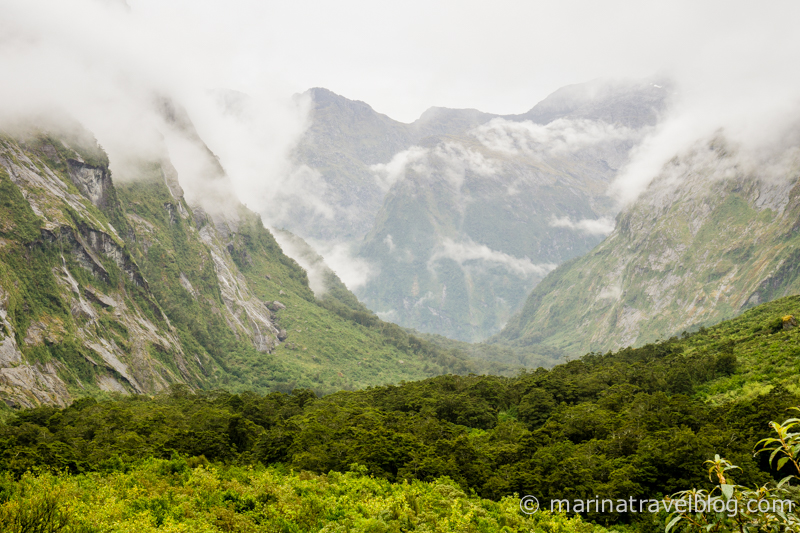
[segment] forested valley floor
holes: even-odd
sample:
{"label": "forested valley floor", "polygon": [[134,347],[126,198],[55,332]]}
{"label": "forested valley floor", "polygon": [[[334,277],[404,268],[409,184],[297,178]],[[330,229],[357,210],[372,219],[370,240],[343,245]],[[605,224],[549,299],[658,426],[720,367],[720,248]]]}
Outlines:
{"label": "forested valley floor", "polygon": [[[552,499],[658,497],[694,487],[714,488],[703,462],[719,454],[740,467],[735,480],[740,486],[759,486],[793,472],[791,462],[772,472],[768,457],[752,453],[758,441],[770,435],[769,421],[786,420],[789,407],[799,405],[800,333],[795,317],[800,315],[800,297],[789,297],[758,307],[718,326],[638,348],[585,356],[547,370],[526,371],[516,376],[447,376],[319,397],[309,390],[267,394],[197,391],[175,384],[166,394],[79,399],[67,408],[44,407],[7,413],[0,429],[0,517],[8,531],[584,531],[601,530],[664,531],[666,514],[628,515],[609,512],[570,517],[542,512],[526,517],[518,508],[520,495],[536,495],[545,509]],[[50,529],[23,528],[37,520],[48,521]]]}

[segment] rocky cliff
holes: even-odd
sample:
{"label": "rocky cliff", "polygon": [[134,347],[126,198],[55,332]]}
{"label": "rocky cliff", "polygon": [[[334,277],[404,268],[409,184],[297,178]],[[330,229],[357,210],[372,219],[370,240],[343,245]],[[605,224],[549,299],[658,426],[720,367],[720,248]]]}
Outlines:
{"label": "rocky cliff", "polygon": [[[67,404],[78,395],[110,393],[154,393],[177,382],[195,388],[225,387],[234,389],[287,390],[303,385],[323,392],[428,376],[448,371],[473,371],[472,363],[444,353],[389,328],[368,312],[368,325],[330,304],[322,305],[309,288],[306,272],[283,252],[257,216],[239,204],[211,210],[187,203],[178,175],[164,150],[161,157],[126,163],[123,180],[112,177],[107,156],[89,134],[74,124],[67,128],[38,128],[29,126],[0,134],[0,398],[9,406],[28,406],[44,403]],[[224,171],[181,114],[173,111],[165,117],[208,161],[202,179],[215,180],[214,187],[225,187]],[[344,288],[339,297],[356,299]]]}
{"label": "rocky cliff", "polygon": [[617,217],[616,228],[596,249],[555,269],[535,288],[521,311],[492,342],[506,345],[556,348],[573,357],[591,351],[602,351],[654,341],[727,319],[754,305],[800,291],[800,272],[796,266],[800,247],[800,161],[796,147],[760,159],[730,143],[722,134],[709,141],[697,144],[668,163],[638,200]]}

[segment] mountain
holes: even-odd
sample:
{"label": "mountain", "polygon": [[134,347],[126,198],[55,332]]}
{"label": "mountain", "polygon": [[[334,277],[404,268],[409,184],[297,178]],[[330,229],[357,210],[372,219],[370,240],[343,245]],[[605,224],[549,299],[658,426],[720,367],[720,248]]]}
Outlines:
{"label": "mountain", "polygon": [[438,334],[468,342],[480,341],[499,331],[541,279],[556,266],[594,248],[611,228],[616,207],[606,193],[608,185],[664,109],[668,92],[649,83],[606,87],[598,84],[560,90],[522,116],[496,117],[452,110],[438,116],[466,116],[489,121],[475,126],[466,119],[451,123],[468,124],[458,133],[428,135],[410,148],[395,155],[390,162],[370,167],[383,182],[391,183],[372,227],[358,248],[357,256],[374,266],[374,274],[363,286],[353,288],[361,300],[381,317],[422,332]]}
{"label": "mountain", "polygon": [[709,141],[698,143],[669,162],[635,203],[618,215],[614,231],[591,252],[564,264],[549,274],[531,293],[523,308],[491,342],[506,346],[548,347],[573,357],[591,351],[604,351],[650,342],[717,323],[759,303],[800,292],[800,184],[798,180],[800,158],[794,146],[759,155],[733,144],[721,133]]}
{"label": "mountain", "polygon": [[[160,156],[125,162],[113,176],[107,156],[91,134],[74,123],[9,126],[0,133],[0,399],[10,406],[29,406],[43,403],[68,404],[75,396],[108,392],[152,393],[177,383],[196,389],[224,387],[234,390],[287,390],[305,386],[323,392],[426,377],[442,373],[479,371],[486,367],[422,341],[366,311],[341,283],[322,301],[313,296],[305,270],[285,254],[259,217],[234,200],[225,171],[197,134],[187,114],[167,101],[159,109],[173,134],[192,150],[196,169],[192,175],[179,176],[164,146]],[[192,183],[201,200],[196,206],[186,201],[181,182]]]}
{"label": "mountain", "polygon": [[[376,111],[365,102],[352,100],[322,88],[312,88],[297,97],[310,101],[310,124],[293,155],[299,168],[281,196],[288,206],[274,222],[274,226],[282,226],[309,240],[358,242],[371,230],[390,183],[381,179],[372,165],[385,165],[402,152],[430,137],[460,135],[497,118],[517,122],[530,122],[543,125],[558,119],[590,121],[617,124],[634,129],[655,125],[660,112],[664,110],[669,92],[668,83],[596,80],[588,83],[567,86],[558,90],[524,114],[503,116],[469,109],[430,108],[411,124],[402,123]],[[247,96],[239,94],[234,100]]]}
{"label": "mountain", "polygon": [[659,80],[644,83],[619,80],[595,80],[591,82],[562,87],[537,104],[526,113],[512,117],[518,120],[529,120],[538,124],[546,124],[558,119],[583,119],[621,125],[632,128],[657,125],[658,116],[653,110],[662,110],[664,106],[665,92],[669,91],[669,81]]}
{"label": "mountain", "polygon": [[487,121],[495,116],[474,110],[454,110],[442,108],[431,108],[412,124],[401,123],[375,111],[366,103],[347,99],[323,88],[312,88],[302,95],[311,101],[310,125],[294,152],[294,159],[301,166],[292,178],[296,185],[284,191],[284,200],[289,206],[273,224],[287,228],[296,234],[315,241],[356,242],[369,232],[382,205],[388,184],[376,178],[372,165],[387,163],[397,154],[411,147],[429,135],[456,133]]}

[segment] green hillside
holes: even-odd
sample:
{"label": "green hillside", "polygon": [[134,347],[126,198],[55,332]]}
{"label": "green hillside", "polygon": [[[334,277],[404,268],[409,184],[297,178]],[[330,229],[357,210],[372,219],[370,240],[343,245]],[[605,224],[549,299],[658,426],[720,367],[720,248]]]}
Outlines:
{"label": "green hillside", "polygon": [[[313,524],[299,525],[301,531],[318,531],[327,520],[377,520],[375,531],[392,531],[392,520],[446,520],[433,495],[446,489],[466,514],[453,530],[480,531],[535,526],[513,511],[514,495],[536,495],[545,509],[553,499],[606,498],[656,499],[690,487],[713,488],[702,463],[718,454],[742,467],[735,480],[746,487],[769,482],[771,469],[765,457],[752,455],[757,442],[769,434],[768,421],[788,418],[787,408],[800,403],[798,344],[800,333],[794,314],[800,312],[800,297],[794,296],[757,307],[738,318],[685,337],[605,354],[591,353],[576,361],[507,378],[494,376],[446,376],[318,398],[306,390],[265,395],[217,391],[193,393],[185,386],[173,385],[168,393],[97,401],[88,397],[65,409],[42,407],[15,413],[0,426],[0,468],[6,472],[7,513],[59,486],[85,502],[108,507],[108,516],[141,520],[142,527],[189,520],[216,520],[220,530],[223,514],[236,523],[263,520],[263,528],[294,516],[287,510],[323,507]],[[604,511],[582,513],[581,518],[622,531],[663,531],[667,513],[631,514]],[[382,515],[365,502],[398,497],[406,500]],[[41,472],[38,478],[24,473],[44,467],[71,474],[59,480]],[[134,493],[115,492],[120,478],[143,488]],[[559,526],[561,531],[589,531],[592,526],[575,522]],[[108,487],[94,496],[80,488],[101,482]],[[358,492],[365,500],[357,514],[351,500]],[[200,486],[205,487],[205,506],[194,504]],[[168,499],[158,499],[162,487],[170,486]],[[552,519],[544,514],[533,516],[534,521]],[[297,498],[277,487],[291,487]],[[301,482],[314,479],[314,490]],[[793,473],[787,463],[780,475]]]}
{"label": "green hillside", "polygon": [[[309,287],[306,272],[283,252],[258,217],[241,206],[223,215],[210,214],[186,204],[175,170],[166,158],[129,165],[118,184],[112,177],[107,158],[89,134],[76,127],[72,131],[42,130],[0,138],[0,316],[3,326],[0,336],[0,394],[8,405],[68,404],[74,396],[111,392],[152,393],[178,382],[197,388],[227,387],[232,390],[287,391],[304,386],[322,393],[422,378],[440,374],[484,371],[490,367],[422,341],[366,311],[343,286],[318,302]],[[213,179],[227,179],[217,163]]]}
{"label": "green hillside", "polygon": [[794,153],[776,154],[758,167],[748,164],[747,157],[720,137],[698,146],[670,162],[637,201],[617,216],[616,230],[591,252],[554,269],[531,293],[522,309],[491,342],[534,349],[556,349],[573,358],[589,351],[601,351],[650,342],[719,322],[759,303],[800,292],[797,259],[800,243],[796,226],[800,217],[800,189],[796,178],[800,163]]}

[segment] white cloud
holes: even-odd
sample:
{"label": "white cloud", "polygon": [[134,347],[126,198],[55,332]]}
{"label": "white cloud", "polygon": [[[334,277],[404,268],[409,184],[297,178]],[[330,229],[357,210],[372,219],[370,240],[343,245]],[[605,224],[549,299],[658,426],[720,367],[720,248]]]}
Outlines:
{"label": "white cloud", "polygon": [[319,255],[305,243],[295,236],[288,232],[272,230],[272,232],[276,240],[284,253],[293,259],[306,271],[309,282],[309,286],[314,293],[316,297],[320,298],[328,291],[328,287],[326,283],[326,274],[327,266]]}
{"label": "white cloud", "polygon": [[494,176],[501,168],[501,164],[457,142],[441,142],[431,149],[414,146],[407,150],[397,153],[388,164],[373,164],[370,168],[385,191],[398,181],[402,180],[409,170],[427,179],[443,179],[457,190],[461,188],[468,172],[484,177]]}
{"label": "white cloud", "polygon": [[598,295],[598,299],[604,299],[619,300],[622,295],[623,291],[621,286],[617,284],[606,287],[600,291]]}
{"label": "white cloud", "polygon": [[390,253],[394,251],[396,247],[396,246],[393,241],[392,235],[391,234],[387,234],[385,238],[383,240],[384,244],[386,244],[390,252]]}
{"label": "white cloud", "polygon": [[352,246],[348,244],[342,243],[333,244],[316,241],[310,241],[309,244],[323,257],[325,262],[337,275],[350,291],[355,291],[364,285],[376,275],[375,267],[368,261],[355,255]]}
{"label": "white cloud", "polygon": [[559,227],[572,229],[586,234],[595,235],[608,235],[615,229],[615,222],[613,218],[609,217],[604,217],[597,219],[582,219],[574,222],[568,217],[557,217],[553,216],[547,224],[551,227]]}
{"label": "white cloud", "polygon": [[501,266],[522,277],[538,276],[542,277],[555,268],[555,264],[535,264],[528,258],[518,258],[502,252],[490,249],[488,246],[475,243],[470,241],[466,242],[456,242],[450,239],[445,239],[435,250],[428,262],[430,268],[439,259],[450,259],[462,265],[469,262],[477,261]]}
{"label": "white cloud", "polygon": [[604,142],[631,139],[640,134],[626,127],[585,119],[558,119],[544,125],[526,121],[517,122],[500,118],[496,118],[470,131],[485,147],[498,152],[512,154],[524,153],[529,155],[550,156],[562,155],[574,152],[586,147]]}
{"label": "white cloud", "polygon": [[[234,28],[217,28],[211,40],[205,30],[212,20],[196,24],[199,10],[189,10],[172,18],[125,8],[124,2],[105,2],[94,0],[1,0],[0,5],[0,68],[4,77],[0,89],[0,126],[6,127],[35,116],[46,116],[50,121],[64,113],[90,130],[109,154],[112,172],[122,176],[133,160],[162,158],[165,139],[188,197],[212,212],[223,199],[226,206],[232,203],[230,182],[241,197],[255,201],[264,190],[275,190],[292,171],[287,154],[306,126],[306,106],[289,98],[288,92],[273,84],[264,84],[257,79],[245,84],[230,68],[240,40]],[[198,146],[192,135],[163,120],[163,101],[169,100],[186,109],[201,138],[208,144],[226,170],[230,180],[219,180],[219,164],[207,156],[197,157]],[[252,94],[238,115],[217,104],[218,93],[209,90],[221,87],[237,87]]]}
{"label": "white cloud", "polygon": [[[789,119],[798,121],[793,123],[775,122],[773,130],[755,135],[744,135],[734,127],[724,128],[713,128],[710,121],[704,124],[686,115],[675,116],[659,127],[658,132],[634,149],[630,162],[622,169],[609,187],[608,194],[617,201],[620,207],[625,207],[640,198],[646,190],[653,194],[658,190],[665,201],[678,188],[687,183],[699,184],[746,175],[752,176],[772,185],[785,186],[787,182],[796,178],[800,139],[800,115],[789,114]],[[713,147],[725,146],[723,151]]]}
{"label": "white cloud", "polygon": [[567,228],[591,235],[607,235],[614,230],[614,219],[610,217],[594,218],[596,219],[586,218],[574,222],[568,217],[556,217],[554,214],[546,224],[552,228]]}
{"label": "white cloud", "polygon": [[403,178],[409,165],[418,171],[422,171],[423,167],[421,163],[428,155],[428,150],[418,146],[413,147],[395,154],[389,163],[383,164],[376,164],[369,167],[377,179],[379,184],[384,190],[388,190],[394,183]]}
{"label": "white cloud", "polygon": [[[797,86],[798,73],[787,66],[799,63],[800,50],[795,42],[800,5],[792,0],[777,0],[757,6],[740,0],[672,1],[667,3],[572,0],[564,2],[494,2],[489,9],[483,2],[447,0],[411,0],[401,3],[376,3],[363,0],[280,2],[241,0],[214,3],[191,0],[130,0],[134,12],[142,10],[199,26],[208,35],[235,36],[236,55],[229,61],[243,79],[266,72],[275,78],[290,80],[298,91],[319,85],[367,102],[392,117],[409,122],[431,105],[476,108],[497,113],[518,113],[528,109],[555,88],[600,77],[644,77],[660,71],[673,71],[675,77],[727,94],[748,88],[735,85],[738,80],[760,80],[776,87]],[[216,44],[226,44],[220,39],[208,39]]]}

